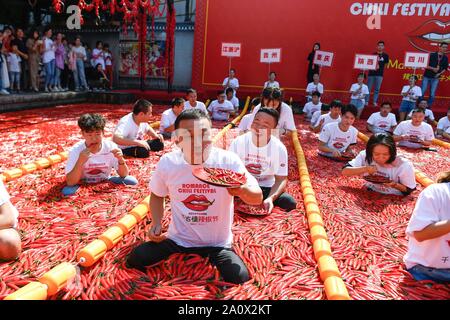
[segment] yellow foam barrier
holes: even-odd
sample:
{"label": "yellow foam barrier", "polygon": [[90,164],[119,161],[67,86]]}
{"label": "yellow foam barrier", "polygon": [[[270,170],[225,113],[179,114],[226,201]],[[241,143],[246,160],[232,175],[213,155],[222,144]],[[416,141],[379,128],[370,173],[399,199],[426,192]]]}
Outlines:
{"label": "yellow foam barrier", "polygon": [[46,300],[48,295],[47,292],[48,286],[39,282],[30,282],[30,283],[21,288],[13,293],[7,296],[4,300]]}
{"label": "yellow foam barrier", "polygon": [[79,261],[80,265],[84,267],[89,267],[96,263],[99,259],[105,255],[107,250],[107,246],[104,241],[97,239],[90,243],[79,252],[78,251],[77,257],[77,261]]}
{"label": "yellow foam barrier", "polygon": [[103,241],[106,245],[108,250],[112,249],[123,237],[124,233],[122,229],[118,226],[113,226],[109,228],[103,233],[103,234],[99,236],[99,239]]}
{"label": "yellow foam barrier", "polygon": [[324,282],[325,292],[327,296],[331,300],[350,300],[344,281],[340,278],[336,276],[330,276],[326,278]]}
{"label": "yellow foam barrier", "polygon": [[23,175],[25,175],[31,173],[32,173],[38,169],[36,164],[35,163],[32,163],[21,166],[20,168],[22,171]]}
{"label": "yellow foam barrier", "polygon": [[432,140],[432,142],[435,146],[436,145],[449,149],[450,149],[450,143],[448,142],[443,141],[439,139],[436,139],[436,138]]}
{"label": "yellow foam barrier", "polygon": [[332,255],[330,243],[326,240],[322,239],[317,239],[317,240],[313,242],[313,249],[315,256],[316,260],[317,260],[324,255],[328,255],[330,256]]}
{"label": "yellow foam barrier", "polygon": [[74,265],[67,262],[63,262],[50,270],[49,272],[45,273],[42,277],[38,279],[41,283],[45,284],[48,288],[47,293],[49,297],[57,293],[61,288],[65,287],[68,281],[72,279],[76,276],[76,269]]}
{"label": "yellow foam barrier", "polygon": [[329,255],[322,255],[318,260],[318,265],[320,277],[321,277],[322,281],[324,281],[329,277],[333,276],[341,278],[341,274],[335,261],[334,258]]}
{"label": "yellow foam barrier", "polygon": [[21,177],[23,174],[22,170],[18,168],[12,168],[14,169],[10,169],[3,172],[3,174],[6,178],[6,181],[10,181],[17,178]]}

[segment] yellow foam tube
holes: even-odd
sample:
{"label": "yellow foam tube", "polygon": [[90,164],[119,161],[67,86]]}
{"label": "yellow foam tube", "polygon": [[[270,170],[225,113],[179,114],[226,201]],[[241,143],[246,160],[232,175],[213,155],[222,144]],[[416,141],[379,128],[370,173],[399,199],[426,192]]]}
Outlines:
{"label": "yellow foam tube", "polygon": [[116,225],[121,228],[124,234],[126,234],[136,225],[138,221],[135,216],[131,214],[127,214],[118,221]]}
{"label": "yellow foam tube", "polygon": [[160,126],[160,121],[156,121],[158,122],[154,122],[150,124],[151,127],[155,129],[155,128],[159,128]]}
{"label": "yellow foam tube", "polygon": [[51,296],[55,294],[62,288],[66,285],[68,281],[76,276],[76,270],[75,266],[67,262],[63,262],[50,270],[50,271],[44,274],[38,281],[48,286],[48,295]]}
{"label": "yellow foam tube", "polygon": [[358,132],[358,138],[362,140],[367,143],[369,139],[370,138],[366,135],[360,132]]}
{"label": "yellow foam tube", "polygon": [[326,240],[322,239],[318,239],[313,242],[313,249],[316,260],[317,260],[324,255],[328,255],[330,256],[332,255],[330,243]]}
{"label": "yellow foam tube", "polygon": [[30,163],[22,166],[20,168],[22,171],[23,175],[30,173],[32,173],[38,169],[36,164],[34,163]]}
{"label": "yellow foam tube", "polygon": [[341,277],[341,275],[334,258],[329,255],[323,255],[317,260],[318,262],[319,273],[322,280],[323,281],[324,281],[329,277],[333,276],[337,277]]}
{"label": "yellow foam tube", "polygon": [[63,161],[68,159],[69,152],[65,151],[61,152],[59,154],[61,158]]}
{"label": "yellow foam tube", "polygon": [[77,255],[77,259],[83,267],[90,267],[102,257],[103,257],[107,250],[107,246],[104,241],[100,240],[96,239],[98,240],[95,240],[90,243],[80,251]]}
{"label": "yellow foam tube", "polygon": [[62,159],[60,155],[58,154],[54,155],[50,155],[48,158],[49,161],[51,165],[56,164],[62,162]]}
{"label": "yellow foam tube", "polygon": [[303,196],[303,200],[306,206],[307,205],[311,203],[317,203],[316,200],[315,196],[311,194],[307,194]]}
{"label": "yellow foam tube", "polygon": [[103,233],[103,234],[99,236],[99,239],[103,241],[106,245],[107,246],[107,250],[109,250],[115,246],[123,237],[124,234],[122,229],[118,226],[113,226],[109,228]]}
{"label": "yellow foam tube", "polygon": [[322,219],[321,215],[320,215],[316,213],[312,213],[308,215],[308,224],[310,229],[315,226],[318,225],[323,227],[324,225],[323,219]]}
{"label": "yellow foam tube", "polygon": [[326,295],[327,296],[329,300],[350,300],[350,297],[344,282],[341,278],[334,276],[330,276],[325,279],[324,284]]}
{"label": "yellow foam tube", "polygon": [[321,239],[328,240],[328,238],[325,230],[323,226],[318,225],[314,225],[310,230],[311,237],[313,244],[317,239]]}
{"label": "yellow foam tube", "polygon": [[306,205],[306,212],[309,214],[315,213],[321,215],[320,210],[317,204],[318,203],[310,203]]}
{"label": "yellow foam tube", "polygon": [[450,143],[443,141],[439,139],[433,139],[432,142],[435,146],[436,145],[449,149],[450,149]]}
{"label": "yellow foam tube", "polygon": [[41,158],[39,159],[34,162],[38,168],[39,170],[47,168],[51,165],[50,161],[46,158]]}
{"label": "yellow foam tube", "polygon": [[0,174],[0,180],[2,180],[2,182],[6,182],[6,177],[2,174]]}
{"label": "yellow foam tube", "polygon": [[30,283],[21,288],[13,293],[7,296],[4,300],[46,300],[48,295],[47,292],[48,286],[39,282],[30,282]]}
{"label": "yellow foam tube", "polygon": [[417,169],[415,169],[415,175],[416,181],[418,181],[422,186],[426,187],[430,185],[436,183],[428,177],[422,172]]}
{"label": "yellow foam tube", "polygon": [[12,168],[14,169],[10,169],[3,172],[3,174],[6,178],[7,181],[10,181],[17,178],[21,177],[23,174],[22,170],[18,168]]}
{"label": "yellow foam tube", "polygon": [[149,206],[150,196],[148,196],[135,207],[130,211],[130,215],[131,213],[137,220],[139,222],[144,219],[147,215],[149,210]]}

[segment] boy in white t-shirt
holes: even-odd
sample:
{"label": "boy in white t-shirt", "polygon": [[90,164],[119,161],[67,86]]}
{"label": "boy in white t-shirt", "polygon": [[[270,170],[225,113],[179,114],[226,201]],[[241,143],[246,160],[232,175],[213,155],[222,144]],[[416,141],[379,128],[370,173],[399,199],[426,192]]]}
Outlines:
{"label": "boy in white t-shirt", "polygon": [[21,239],[19,234],[16,229],[18,225],[18,218],[19,214],[17,210],[10,201],[10,198],[6,190],[2,180],[0,178],[0,261],[8,261],[16,259],[20,255],[21,251]]}
{"label": "boy in white t-shirt", "polygon": [[398,125],[394,131],[394,138],[398,145],[400,146],[417,149],[419,148],[428,147],[431,145],[434,138],[433,128],[428,124],[423,121],[425,117],[425,113],[423,109],[417,108],[413,110],[412,119],[403,121]]}
{"label": "boy in white t-shirt", "polygon": [[364,82],[364,81],[366,77],[365,73],[359,73],[357,79],[357,83],[352,84],[351,88],[350,89],[351,97],[351,101],[350,103],[357,107],[358,113],[357,119],[359,119],[364,109],[365,105],[365,99],[367,94],[368,96],[369,92],[368,87]]}
{"label": "boy in white t-shirt", "polygon": [[275,80],[276,76],[276,73],[272,71],[269,75],[269,80],[264,83],[264,88],[280,88],[280,86],[279,82]]}
{"label": "boy in white t-shirt", "polygon": [[418,198],[411,218],[406,230],[409,239],[408,246],[408,251],[404,257],[404,261],[407,269],[417,281],[428,280],[446,283],[450,283],[450,209],[449,205],[450,201],[450,170],[440,175],[436,183],[429,186],[422,191]]}
{"label": "boy in white t-shirt", "polygon": [[442,134],[442,137],[447,140],[450,141],[450,127],[448,127],[446,131]]}
{"label": "boy in white t-shirt", "polygon": [[[156,133],[154,129],[149,125],[152,115],[152,104],[148,101],[144,99],[140,99],[134,104],[132,113],[129,114],[121,118],[114,132],[113,140],[122,150],[125,155],[130,157],[143,158],[149,157],[151,151],[161,151],[164,147],[164,137],[160,134]],[[145,136],[149,135],[154,140],[145,140]]]}
{"label": "boy in white t-shirt", "polygon": [[320,117],[321,116],[329,113],[330,111],[330,105],[326,104],[322,104],[321,109],[318,111],[314,112],[311,118],[310,126],[308,127],[312,130],[314,130],[314,124],[317,123],[317,122]]}
{"label": "boy in white t-shirt", "polygon": [[232,88],[234,91],[234,95],[236,95],[236,92],[239,87],[239,82],[237,78],[235,76],[236,72],[235,69],[230,69],[229,74],[229,76],[224,79],[223,84],[224,90],[226,90],[228,88]]}
{"label": "boy in white t-shirt", "polygon": [[411,75],[409,79],[409,85],[403,86],[401,93],[403,97],[400,107],[399,112],[400,112],[399,117],[399,122],[405,120],[407,114],[411,112],[415,108],[417,100],[422,96],[422,92],[420,87],[416,85],[418,79],[416,75]]}
{"label": "boy in white t-shirt", "polygon": [[12,52],[8,53],[7,59],[8,65],[10,84],[11,91],[14,92],[14,89],[16,89],[16,93],[20,93],[20,89],[21,67],[21,62],[22,60],[19,54],[17,53],[18,49],[17,45],[12,45]]}
{"label": "boy in white t-shirt", "polygon": [[101,41],[97,41],[96,44],[96,49],[95,47],[92,51],[92,65],[95,69],[98,64],[99,64],[102,66],[102,70],[105,70],[105,63],[103,47],[103,42]]}
{"label": "boy in white t-shirt", "polygon": [[159,128],[160,133],[165,137],[163,138],[170,138],[174,129],[174,124],[177,117],[183,110],[184,108],[184,99],[180,98],[174,98],[171,103],[171,108],[163,112],[161,117],[160,124],[160,130]]}
{"label": "boy in white t-shirt", "polygon": [[[433,113],[431,109],[428,109],[428,102],[426,99],[422,99],[418,104],[417,108],[423,109],[425,113],[425,117],[424,121],[430,124],[431,125],[433,125],[435,121],[435,118]],[[407,119],[408,120],[410,120],[412,117],[412,111],[408,114]]]}
{"label": "boy in white t-shirt", "polygon": [[438,121],[436,133],[437,137],[443,136],[443,135],[450,127],[450,108],[449,106],[446,116],[442,118]]}
{"label": "boy in white t-shirt", "polygon": [[217,100],[212,101],[208,108],[208,111],[210,115],[213,120],[222,121],[228,121],[229,117],[231,113],[234,113],[234,108],[231,102],[227,100],[226,101],[226,96],[224,92],[222,91],[218,91],[217,94]]}
{"label": "boy in white t-shirt", "polygon": [[317,133],[321,132],[324,126],[330,123],[336,122],[340,122],[341,120],[341,110],[343,106],[341,102],[338,100],[333,100],[330,105],[330,111],[327,113],[322,115],[318,118],[314,124],[312,123],[313,128],[313,132]]}
{"label": "boy in white t-shirt", "polygon": [[357,110],[355,106],[350,104],[344,107],[342,111],[342,118],[340,122],[330,123],[324,126],[319,136],[319,154],[324,156],[333,158],[342,156],[342,154],[353,154],[352,148],[357,142],[357,138],[358,130],[352,126],[357,116]]}
{"label": "boy in white t-shirt", "polygon": [[[262,201],[262,193],[255,178],[247,171],[243,163],[236,154],[212,146],[211,127],[211,122],[208,115],[199,110],[184,110],[177,118],[175,125],[175,137],[178,149],[162,156],[153,174],[149,185],[151,190],[150,203],[150,209],[152,220],[149,231],[150,241],[140,245],[131,252],[127,260],[127,266],[142,270],[176,253],[198,254],[209,258],[210,262],[216,266],[224,281],[239,284],[249,280],[248,271],[242,260],[232,249],[232,228],[234,212],[234,196],[240,197],[242,201],[251,205],[259,205]],[[219,187],[202,182],[193,175],[192,170],[203,167],[208,167],[229,169],[246,175],[247,181],[245,185],[237,188],[227,188]],[[169,197],[172,216],[167,232],[167,236],[162,234],[162,221],[164,214],[164,207],[165,197]]]}
{"label": "boy in white t-shirt", "polygon": [[239,131],[239,135],[241,135],[249,131],[250,129],[251,123],[253,120],[253,115],[254,117],[253,110],[254,110],[256,106],[260,105],[261,99],[262,98],[257,97],[253,98],[250,104],[251,105],[250,109],[250,113],[241,118],[241,119],[238,126]]}
{"label": "boy in white t-shirt", "polygon": [[312,93],[317,92],[318,92],[322,95],[324,93],[324,89],[323,84],[320,83],[320,78],[319,74],[315,73],[313,76],[313,82],[309,83],[308,84],[306,90],[307,98],[307,102],[310,102],[312,99]]}
{"label": "boy in white t-shirt", "polygon": [[383,102],[381,105],[380,112],[372,113],[367,122],[367,130],[375,134],[376,133],[380,133],[387,132],[392,133],[397,123],[395,115],[391,113],[392,107],[390,102]]}
{"label": "boy in white t-shirt", "polygon": [[[98,114],[83,114],[78,121],[78,125],[81,130],[81,134],[84,139],[73,146],[70,150],[65,170],[67,186],[63,188],[62,192],[64,196],[74,195],[79,188],[81,182],[86,183],[96,183],[108,180],[116,184],[121,184],[134,185],[138,183],[135,177],[128,175],[129,171],[123,156],[122,152],[114,142],[104,139],[105,118]],[[113,168],[116,170],[119,176],[110,176]]]}
{"label": "boy in white t-shirt", "polygon": [[321,96],[320,92],[316,91],[312,93],[312,99],[310,102],[306,103],[303,109],[303,111],[305,114],[305,119],[309,121],[314,113],[317,111],[321,110],[322,104],[320,101],[320,96]]}
{"label": "boy in white t-shirt", "polygon": [[227,88],[225,91],[227,101],[228,101],[233,105],[234,109],[234,113],[236,114],[239,110],[239,101],[237,97],[233,95],[234,93],[233,89],[231,88]]}
{"label": "boy in white t-shirt", "polygon": [[244,163],[248,171],[256,178],[263,193],[263,203],[266,209],[270,213],[275,205],[287,211],[290,211],[296,208],[296,202],[292,196],[285,192],[287,183],[288,167],[288,157],[287,150],[283,143],[277,138],[272,135],[272,131],[276,128],[279,118],[279,113],[275,109],[269,108],[260,108],[256,114],[252,123],[250,132],[240,136],[233,140],[229,148],[229,150],[237,154]]}
{"label": "boy in white t-shirt", "polygon": [[197,91],[191,88],[187,90],[186,95],[186,100],[184,106],[184,110],[192,109],[193,108],[198,109],[204,112],[204,113],[208,113],[207,109],[204,103],[199,101],[197,101]]}

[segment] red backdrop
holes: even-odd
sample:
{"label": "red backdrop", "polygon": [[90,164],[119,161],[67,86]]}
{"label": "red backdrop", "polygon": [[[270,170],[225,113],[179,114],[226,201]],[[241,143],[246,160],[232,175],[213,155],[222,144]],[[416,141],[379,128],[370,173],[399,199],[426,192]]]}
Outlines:
{"label": "red backdrop", "polygon": [[[419,35],[432,33],[449,34],[449,21],[450,5],[445,1],[426,2],[421,9],[419,4],[385,0],[380,19],[381,29],[368,30],[367,24],[368,14],[363,15],[364,3],[351,0],[302,0],[226,0],[198,0],[197,5],[193,68],[193,87],[210,96],[220,86],[228,71],[229,59],[220,55],[222,42],[242,43],[241,58],[232,58],[232,67],[236,69],[241,88],[240,92],[241,96],[248,94],[257,95],[267,78],[268,65],[259,62],[260,48],[282,48],[281,63],[271,64],[271,70],[276,71],[278,80],[288,96],[299,98],[303,95],[306,85],[307,56],[314,42],[321,42],[321,50],[334,52],[334,59],[332,68],[322,68],[321,79],[328,97],[339,97],[348,102],[348,91],[359,71],[353,69],[354,53],[370,54],[374,53],[378,40],[384,40],[386,44],[385,52],[391,57],[391,64],[385,68],[384,80],[381,89],[382,99],[388,99],[399,103],[401,89],[412,70],[402,68],[406,51],[435,51],[436,45],[431,41],[424,39],[420,40]],[[437,91],[436,107],[448,108],[450,96],[450,72],[446,71]],[[447,26],[440,26],[431,20],[446,22]],[[418,69],[417,74],[421,75],[423,71]]]}

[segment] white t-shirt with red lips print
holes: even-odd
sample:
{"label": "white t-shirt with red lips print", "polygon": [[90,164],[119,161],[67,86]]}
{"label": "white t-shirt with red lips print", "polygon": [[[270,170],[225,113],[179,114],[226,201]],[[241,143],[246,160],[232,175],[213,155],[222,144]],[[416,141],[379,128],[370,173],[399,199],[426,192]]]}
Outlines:
{"label": "white t-shirt with red lips print", "polygon": [[275,175],[282,176],[288,176],[288,159],[287,150],[283,143],[276,137],[272,136],[268,144],[263,147],[259,147],[255,146],[252,140],[252,131],[240,136],[233,140],[229,148],[229,150],[237,154],[244,163],[247,169],[257,180],[261,187],[267,187],[271,188],[275,182]]}
{"label": "white t-shirt with red lips print", "polygon": [[[357,143],[357,139],[358,131],[355,127],[351,126],[346,132],[342,131],[339,127],[339,123],[334,122],[328,124],[324,126],[319,136],[319,141],[326,143],[327,147],[337,150],[340,152],[344,152],[350,145]],[[320,150],[319,153],[326,154]]]}
{"label": "white t-shirt with red lips print", "polygon": [[[98,153],[92,154],[84,165],[81,179],[87,183],[95,183],[100,182],[109,178],[111,174],[112,168],[118,171],[118,161],[111,151],[119,147],[114,142],[107,140],[103,140],[101,149]],[[68,158],[65,170],[66,174],[70,173],[75,166],[81,152],[86,149],[85,141],[83,140],[74,145],[69,152]]]}
{"label": "white t-shirt with red lips print", "polygon": [[[232,234],[231,230],[234,212],[234,205],[233,198],[228,192],[226,188],[213,186],[199,180],[191,174],[193,169],[200,167],[200,165],[191,165],[186,162],[181,150],[175,150],[161,157],[153,174],[149,185],[152,193],[160,197],[170,196],[172,218],[168,230],[168,237],[179,245],[185,247],[202,247],[209,246],[230,248],[232,243]],[[245,173],[247,178],[247,184],[254,187],[258,185],[254,177],[246,170],[244,165],[237,155],[231,152],[213,147],[209,156],[203,166],[228,169],[241,173]]]}

